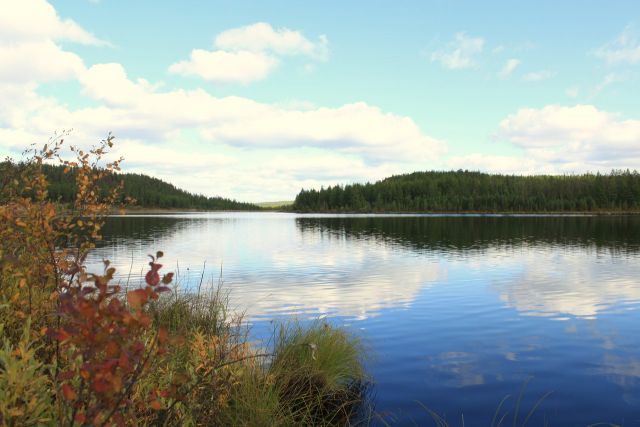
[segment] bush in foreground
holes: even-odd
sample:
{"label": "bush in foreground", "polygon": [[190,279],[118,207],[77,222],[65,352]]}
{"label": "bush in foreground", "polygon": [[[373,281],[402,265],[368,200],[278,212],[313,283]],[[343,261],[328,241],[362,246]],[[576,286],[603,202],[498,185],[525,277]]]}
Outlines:
{"label": "bush in foreground", "polygon": [[[99,238],[104,219],[120,198],[121,186],[105,188],[104,181],[119,168],[119,159],[100,168],[99,163],[114,143],[110,136],[89,152],[73,149],[77,156],[74,162],[60,160],[61,139],[55,139],[24,162],[1,172],[0,200],[0,425],[284,425],[348,425],[358,410],[364,394],[364,376],[359,341],[342,330],[319,323],[304,328],[298,324],[283,325],[276,334],[272,348],[263,349],[250,346],[245,326],[227,310],[227,300],[221,291],[203,295],[178,294],[172,286],[173,273],[162,274],[161,251],[152,256],[144,281],[138,289],[124,290],[114,280],[116,272],[105,259],[103,272],[87,272],[83,260]],[[43,163],[58,158],[67,172],[75,176],[77,192],[72,206],[63,210],[48,198]]]}

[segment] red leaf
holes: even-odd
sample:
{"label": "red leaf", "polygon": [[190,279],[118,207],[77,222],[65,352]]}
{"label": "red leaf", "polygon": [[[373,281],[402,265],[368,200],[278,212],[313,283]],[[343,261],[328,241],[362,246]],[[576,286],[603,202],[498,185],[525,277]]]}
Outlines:
{"label": "red leaf", "polygon": [[154,286],[158,285],[160,281],[160,277],[158,271],[163,267],[161,266],[163,265],[152,262],[148,264],[152,267],[151,268],[150,271],[145,275],[145,279],[146,283],[150,286]]}
{"label": "red leaf", "polygon": [[129,304],[132,308],[136,310],[140,310],[143,305],[147,302],[147,292],[143,289],[136,289],[138,290],[131,291],[127,293],[127,299]]}
{"label": "red leaf", "polygon": [[156,400],[154,400],[150,402],[151,409],[158,410],[162,409],[162,405],[160,401]]}
{"label": "red leaf", "polygon": [[93,387],[95,391],[99,393],[103,393],[107,391],[111,388],[111,384],[103,380],[97,380],[93,383]]}
{"label": "red leaf", "polygon": [[162,283],[166,285],[167,284],[171,283],[172,279],[173,279],[174,273],[172,272],[168,272],[170,273],[165,274],[162,280]]}
{"label": "red leaf", "polygon": [[72,336],[66,330],[62,329],[60,329],[57,334],[57,340],[62,342],[70,338]]}
{"label": "red leaf", "polygon": [[111,341],[106,345],[105,352],[108,358],[109,357],[114,357],[119,353],[120,349],[116,342],[112,341]]}
{"label": "red leaf", "polygon": [[124,353],[122,354],[121,354],[118,362],[119,366],[123,369],[128,369],[129,367],[129,359]]}
{"label": "red leaf", "polygon": [[70,401],[76,399],[77,395],[73,388],[68,384],[64,383],[66,384],[63,384],[62,389],[63,395],[65,399]]}

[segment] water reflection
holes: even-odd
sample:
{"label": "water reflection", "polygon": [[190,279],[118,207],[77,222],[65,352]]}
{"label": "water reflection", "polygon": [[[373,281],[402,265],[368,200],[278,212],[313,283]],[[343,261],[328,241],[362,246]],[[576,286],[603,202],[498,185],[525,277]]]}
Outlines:
{"label": "water reflection", "polygon": [[638,269],[637,262],[618,262],[613,264],[595,259],[587,253],[563,253],[557,254],[535,253],[522,254],[511,270],[514,274],[507,280],[494,281],[493,287],[500,295],[501,300],[524,314],[538,316],[548,316],[563,319],[573,316],[593,319],[601,312],[623,307],[627,304],[640,301],[640,288],[637,278]]}
{"label": "water reflection", "polygon": [[585,425],[602,420],[621,423],[640,411],[640,337],[637,333],[640,311],[640,217],[568,217],[318,216],[266,213],[223,213],[111,218],[104,229],[106,238],[90,258],[97,269],[101,258],[110,258],[125,276],[131,267],[134,282],[146,266],[146,254],[163,249],[167,268],[179,269],[181,289],[194,290],[203,274],[206,281],[217,282],[220,272],[237,308],[246,312],[257,328],[282,315],[296,314],[306,317],[329,315],[363,330],[379,361],[372,369],[377,385],[378,410],[396,412],[401,424],[429,424],[428,415],[412,402],[421,401],[439,413],[464,414],[469,425],[487,425],[502,397],[516,393],[528,377],[535,377],[523,399],[523,407],[531,408],[539,397],[553,390],[555,395],[541,405],[529,425],[542,425],[548,413],[553,425]]}
{"label": "water reflection", "polygon": [[423,252],[438,252],[444,254],[470,254],[482,252],[488,249],[504,249],[508,248],[550,246],[591,248],[599,252],[620,253],[638,253],[640,249],[640,222],[636,216],[460,216],[426,216],[371,216],[303,217],[295,219],[302,232],[334,233],[356,239],[371,238],[392,242],[413,250]]}
{"label": "water reflection", "polygon": [[[409,307],[419,291],[435,283],[446,281],[446,271],[440,263],[428,259],[416,260],[387,242],[370,239],[353,246],[350,236],[316,233],[300,233],[292,215],[263,215],[258,220],[251,214],[231,215],[187,215],[152,217],[111,217],[104,229],[106,238],[92,255],[90,261],[96,269],[101,258],[111,259],[119,272],[128,274],[131,269],[133,278],[139,278],[146,265],[146,255],[160,248],[168,255],[164,262],[170,267],[177,265],[181,278],[181,286],[193,289],[204,273],[205,282],[216,284],[220,269],[225,283],[231,291],[232,302],[253,318],[293,314],[308,316],[333,315],[364,319],[390,307]],[[202,268],[204,260],[208,263],[203,273]]]}
{"label": "water reflection", "polygon": [[454,217],[422,216],[418,217],[371,217],[297,218],[296,222],[302,233],[307,233],[338,237],[342,236],[359,241],[374,240],[405,248],[427,257],[464,258],[467,268],[479,272],[492,282],[492,287],[506,304],[527,315],[555,317],[561,319],[571,316],[594,318],[598,313],[620,304],[640,301],[640,287],[637,280],[637,263],[628,261],[640,254],[640,220],[632,216],[594,217],[551,217],[541,216],[519,217],[488,216]]}

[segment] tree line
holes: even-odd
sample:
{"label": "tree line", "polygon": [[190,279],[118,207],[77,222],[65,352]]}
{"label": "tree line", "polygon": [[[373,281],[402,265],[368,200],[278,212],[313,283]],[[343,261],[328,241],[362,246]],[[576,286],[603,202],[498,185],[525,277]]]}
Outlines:
{"label": "tree line", "polygon": [[[135,206],[146,208],[164,208],[214,210],[259,210],[260,208],[253,204],[220,197],[208,197],[203,195],[193,194],[178,188],[171,184],[156,178],[147,175],[134,173],[116,173],[103,178],[100,186],[106,190],[113,187],[121,181],[125,182],[121,198],[130,197],[136,200]],[[73,170],[65,174],[63,165],[44,164],[43,171],[49,183],[48,192],[50,199],[61,203],[71,203],[76,193],[76,184]],[[5,161],[0,166],[3,175],[9,176],[10,169],[20,168],[20,165]]]}
{"label": "tree line", "polygon": [[515,212],[575,212],[640,210],[640,174],[636,171],[614,170],[607,174],[557,175],[541,175],[529,176],[503,175],[459,170],[455,171],[429,171],[393,176],[373,183],[330,186],[319,190],[301,190],[294,202],[293,209],[300,212]]}

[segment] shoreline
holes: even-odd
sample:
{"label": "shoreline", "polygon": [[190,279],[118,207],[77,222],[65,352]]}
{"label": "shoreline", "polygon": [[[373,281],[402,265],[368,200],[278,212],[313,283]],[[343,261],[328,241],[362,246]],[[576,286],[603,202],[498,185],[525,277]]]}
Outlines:
{"label": "shoreline", "polygon": [[239,210],[206,210],[190,208],[127,208],[122,211],[115,211],[110,215],[129,215],[144,214],[142,215],[163,214],[196,213],[215,213],[234,212],[259,213],[268,212],[312,215],[316,214],[321,215],[383,215],[387,216],[398,215],[465,216],[633,216],[640,215],[640,211],[300,211],[281,209]]}

